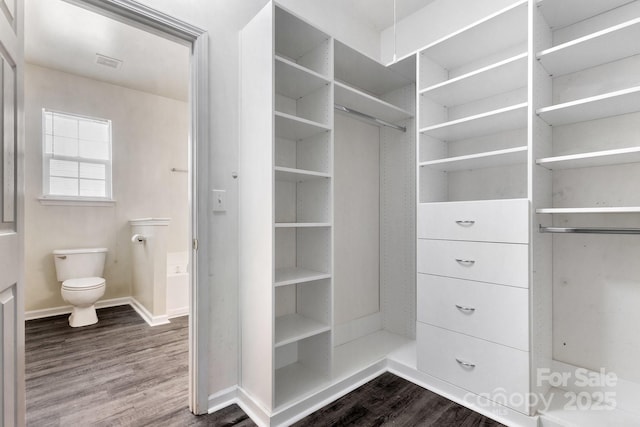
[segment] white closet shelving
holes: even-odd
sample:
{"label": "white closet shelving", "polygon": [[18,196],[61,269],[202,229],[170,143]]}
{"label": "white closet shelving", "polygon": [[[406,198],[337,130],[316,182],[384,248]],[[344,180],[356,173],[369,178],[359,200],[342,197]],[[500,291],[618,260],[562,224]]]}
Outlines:
{"label": "white closet shelving", "polygon": [[242,386],[263,407],[273,411],[309,393],[330,379],[332,350],[332,199],[333,183],[332,151],[333,139],[332,40],[329,36],[270,2],[242,31],[242,95],[245,107],[241,112],[241,134],[240,154],[243,173],[240,226],[248,234],[240,236],[241,303],[243,339]]}
{"label": "white closet shelving", "polygon": [[[436,202],[517,198],[526,196],[527,127],[529,112],[527,96],[528,68],[527,37],[528,1],[518,1],[512,5],[425,47],[419,54],[419,115],[420,127],[419,160],[420,202]],[[475,191],[473,182],[487,181],[487,186],[481,191]],[[511,182],[509,189],[499,184],[505,181]]]}
{"label": "white closet shelving", "polygon": [[[530,386],[527,380],[531,368],[529,349],[529,234],[512,228],[505,228],[505,223],[529,226],[529,165],[530,151],[529,124],[531,110],[528,92],[530,55],[528,47],[529,1],[520,1],[426,47],[419,54],[419,97],[418,190],[417,277],[417,369],[463,389],[490,396],[498,383],[508,395],[530,393]],[[508,402],[506,407],[529,415],[534,410],[527,405]],[[482,310],[491,313],[492,320],[482,316]],[[496,301],[508,301],[508,305],[500,306]],[[497,318],[510,318],[506,324]],[[433,305],[433,300],[446,303]]]}
{"label": "white closet shelving", "polygon": [[566,0],[562,1],[552,0],[537,0],[537,4],[540,8],[544,15],[547,23],[551,29],[558,29],[566,26],[600,14],[631,2],[628,0]]}

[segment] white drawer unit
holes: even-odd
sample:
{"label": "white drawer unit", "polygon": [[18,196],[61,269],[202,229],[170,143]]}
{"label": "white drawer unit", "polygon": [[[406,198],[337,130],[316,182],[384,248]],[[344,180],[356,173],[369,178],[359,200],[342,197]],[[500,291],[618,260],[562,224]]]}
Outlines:
{"label": "white drawer unit", "polygon": [[528,225],[529,219],[529,203],[527,199],[510,199],[506,200],[431,203],[423,203],[418,205],[418,213],[417,232],[418,238],[456,240],[519,243],[528,243],[529,239]]}
{"label": "white drawer unit", "polygon": [[528,289],[422,274],[418,274],[417,293],[417,321],[426,323],[516,348],[525,351],[529,350],[528,327]]}
{"label": "white drawer unit", "polygon": [[486,395],[490,399],[524,413],[528,411],[525,403],[529,385],[528,352],[519,350],[418,322],[417,327],[417,339],[418,353],[417,366],[419,370],[474,393]]}
{"label": "white drawer unit", "polygon": [[490,243],[418,239],[417,248],[417,265],[418,273],[423,273],[521,287],[528,288],[528,245],[520,244]]}

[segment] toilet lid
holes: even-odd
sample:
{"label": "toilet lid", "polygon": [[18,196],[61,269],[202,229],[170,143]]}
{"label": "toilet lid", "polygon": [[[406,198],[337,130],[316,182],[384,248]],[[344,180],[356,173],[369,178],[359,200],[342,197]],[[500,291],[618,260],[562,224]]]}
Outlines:
{"label": "toilet lid", "polygon": [[92,289],[100,287],[105,284],[105,279],[98,277],[88,277],[86,278],[82,278],[70,279],[66,280],[62,283],[62,287],[69,290],[75,290]]}

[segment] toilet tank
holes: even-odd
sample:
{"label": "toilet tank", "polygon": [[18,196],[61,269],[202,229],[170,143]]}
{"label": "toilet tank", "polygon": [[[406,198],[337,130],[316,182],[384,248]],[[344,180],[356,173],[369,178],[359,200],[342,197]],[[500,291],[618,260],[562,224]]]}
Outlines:
{"label": "toilet tank", "polygon": [[106,248],[86,248],[84,249],[74,249],[54,250],[53,253],[57,276],[57,280],[61,282],[69,279],[87,277],[102,277],[103,273],[107,250]]}

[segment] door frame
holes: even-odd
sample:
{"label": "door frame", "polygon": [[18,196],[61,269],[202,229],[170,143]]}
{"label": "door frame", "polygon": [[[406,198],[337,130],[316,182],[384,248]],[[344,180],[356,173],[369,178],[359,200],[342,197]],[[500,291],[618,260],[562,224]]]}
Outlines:
{"label": "door frame", "polygon": [[190,171],[189,184],[191,224],[190,233],[193,244],[189,261],[191,266],[190,283],[189,347],[189,409],[195,414],[204,414],[208,412],[208,355],[209,333],[208,250],[209,225],[208,220],[209,133],[208,46],[208,33],[204,30],[132,0],[63,0],[69,3],[82,7],[188,46],[190,50],[190,77],[189,90],[190,118],[189,155]]}

